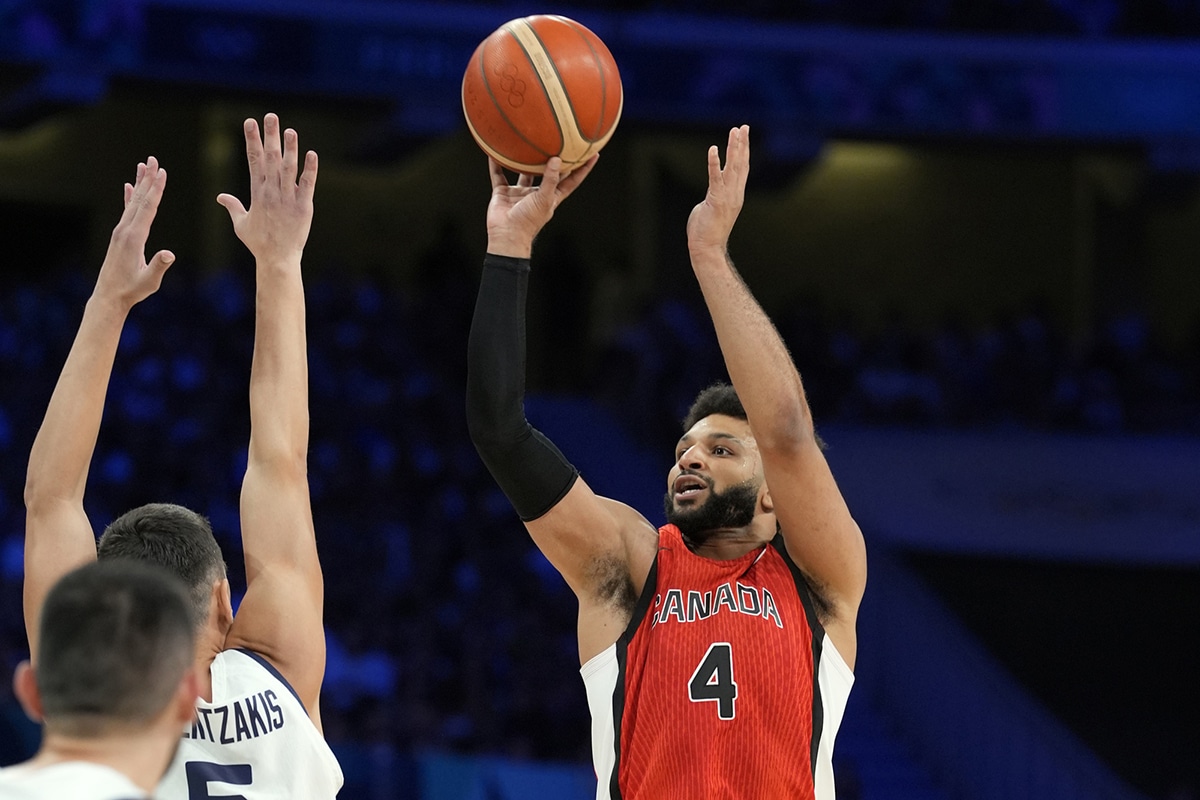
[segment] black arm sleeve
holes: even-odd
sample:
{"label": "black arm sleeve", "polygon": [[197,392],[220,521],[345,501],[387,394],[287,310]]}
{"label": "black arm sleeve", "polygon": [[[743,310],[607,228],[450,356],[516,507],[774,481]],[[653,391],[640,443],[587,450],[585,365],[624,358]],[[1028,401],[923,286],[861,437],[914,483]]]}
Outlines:
{"label": "black arm sleeve", "polygon": [[526,420],[524,408],[526,342],[525,315],[530,261],[488,254],[485,258],[483,272],[468,341],[467,420],[471,438],[484,463],[523,521],[531,521],[545,514],[566,495],[579,475],[558,449]]}

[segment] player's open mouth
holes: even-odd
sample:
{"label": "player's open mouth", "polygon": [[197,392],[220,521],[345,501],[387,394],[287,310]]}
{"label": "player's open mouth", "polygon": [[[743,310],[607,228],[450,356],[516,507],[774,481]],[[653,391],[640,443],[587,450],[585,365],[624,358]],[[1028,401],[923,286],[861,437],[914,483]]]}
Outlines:
{"label": "player's open mouth", "polygon": [[697,476],[693,475],[681,475],[675,480],[673,485],[674,499],[677,501],[692,499],[708,488],[708,484],[704,480]]}

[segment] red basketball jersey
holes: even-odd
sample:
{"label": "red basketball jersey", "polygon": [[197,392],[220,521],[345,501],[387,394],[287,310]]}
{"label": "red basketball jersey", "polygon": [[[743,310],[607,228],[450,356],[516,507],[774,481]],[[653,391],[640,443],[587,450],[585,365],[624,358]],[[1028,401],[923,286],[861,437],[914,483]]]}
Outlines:
{"label": "red basketball jersey", "polygon": [[853,678],[820,626],[807,585],[779,538],[733,561],[712,560],[692,553],[673,524],[659,530],[659,551],[628,629],[615,644],[582,667],[593,717],[593,751],[599,783],[597,797],[606,800],[659,800],[663,798],[753,798],[757,800],[833,800],[831,746]]}

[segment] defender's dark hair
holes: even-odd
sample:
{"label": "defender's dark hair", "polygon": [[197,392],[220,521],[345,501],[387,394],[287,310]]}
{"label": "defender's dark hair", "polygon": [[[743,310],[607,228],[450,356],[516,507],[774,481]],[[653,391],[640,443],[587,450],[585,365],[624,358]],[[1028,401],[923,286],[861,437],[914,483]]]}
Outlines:
{"label": "defender's dark hair", "polygon": [[209,610],[212,583],[225,576],[225,564],[208,519],[182,506],[156,503],[144,505],[126,512],[109,525],[99,540],[97,557],[104,559],[118,557],[147,562],[165,568],[183,582],[189,594],[193,625],[198,628],[206,621]]}
{"label": "defender's dark hair", "polygon": [[90,563],[67,574],[49,591],[41,613],[35,671],[47,730],[69,736],[91,738],[115,729],[136,729],[152,721],[166,708],[194,657],[194,632],[187,593],[182,583],[164,568],[119,558]]}
{"label": "defender's dark hair", "polygon": [[712,414],[719,414],[744,420],[748,418],[743,406],[732,385],[724,382],[716,382],[700,392],[694,400],[685,417],[682,424],[683,432],[687,432],[700,420]]}

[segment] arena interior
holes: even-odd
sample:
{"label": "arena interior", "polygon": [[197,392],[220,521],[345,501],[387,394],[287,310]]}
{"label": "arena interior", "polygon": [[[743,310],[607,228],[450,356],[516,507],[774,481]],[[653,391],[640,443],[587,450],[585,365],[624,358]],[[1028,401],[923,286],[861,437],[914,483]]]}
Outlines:
{"label": "arena interior", "polygon": [[530,307],[528,413],[600,493],[628,501],[656,523],[679,421],[695,392],[726,373],[688,258],[683,225],[705,190],[704,152],[734,124],[750,123],[754,150],[747,198],[729,250],[783,336],[799,369],[836,478],[867,539],[870,578],[860,617],[856,683],[834,753],[840,800],[1197,800],[1200,790],[1200,182],[1200,4],[1175,0],[580,0],[565,6],[389,0],[7,0],[0,12],[0,764],[29,758],[40,737],[10,694],[9,675],[28,654],[21,611],[24,466],[120,209],[120,187],[147,153],[158,157],[172,180],[149,242],[179,255],[159,293],[134,310],[121,343],[86,498],[93,526],[152,499],[182,503],[210,517],[237,587],[241,578],[237,496],[246,458],[255,272],[215,195],[247,192],[240,121],[274,110],[322,160],[306,260],[311,408],[310,484],[326,590],[328,662],[321,712],[351,800],[585,800],[596,793],[571,591],[532,543],[468,440],[464,412],[466,342],[485,244],[488,164],[464,125],[458,87],[473,47],[505,20],[536,13],[560,13],[584,23],[608,44],[621,70],[626,106],[594,173],[537,240]]}

